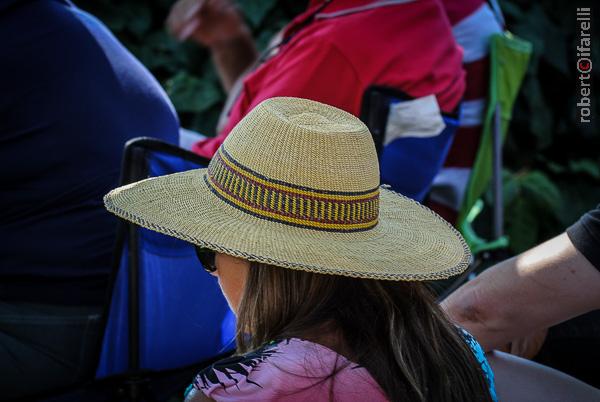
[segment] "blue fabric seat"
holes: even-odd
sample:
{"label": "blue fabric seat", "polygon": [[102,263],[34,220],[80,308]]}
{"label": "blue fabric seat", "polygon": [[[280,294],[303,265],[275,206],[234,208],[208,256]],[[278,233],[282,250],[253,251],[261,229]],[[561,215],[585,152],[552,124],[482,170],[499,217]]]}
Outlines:
{"label": "blue fabric seat", "polygon": [[382,183],[390,185],[393,190],[422,203],[430,190],[435,177],[442,167],[448,153],[458,126],[458,118],[443,114],[442,118],[445,124],[443,131],[435,137],[425,138],[410,137],[397,139],[384,147],[380,159],[380,169]]}
{"label": "blue fabric seat", "polygon": [[[129,233],[123,247],[111,297],[111,304],[105,331],[100,359],[96,374],[97,378],[126,373],[169,370],[194,365],[230,351],[234,348],[235,319],[224,298],[214,277],[205,272],[197,258],[193,246],[189,243],[151,231],[123,223]],[[124,160],[124,182],[173,173],[200,167],[197,156],[174,146],[147,139],[136,139],[127,145],[132,155]],[[137,288],[139,306],[138,323],[130,315],[130,297]],[[137,274],[132,274],[132,264],[137,265]],[[135,234],[135,240],[130,239],[132,229]],[[140,329],[131,333],[132,325]],[[177,150],[177,156],[170,153],[173,149]]]}
{"label": "blue fabric seat", "polygon": [[[442,167],[452,143],[459,122],[460,106],[451,114],[441,112],[433,96],[416,99],[395,88],[380,86],[371,86],[366,90],[362,101],[360,117],[372,133],[379,159],[382,184],[390,185],[393,190],[415,200],[422,202],[430,191],[433,180]],[[404,114],[395,120],[411,121],[413,125],[394,127],[392,114],[396,105],[403,106]],[[390,127],[400,132],[390,136]]]}

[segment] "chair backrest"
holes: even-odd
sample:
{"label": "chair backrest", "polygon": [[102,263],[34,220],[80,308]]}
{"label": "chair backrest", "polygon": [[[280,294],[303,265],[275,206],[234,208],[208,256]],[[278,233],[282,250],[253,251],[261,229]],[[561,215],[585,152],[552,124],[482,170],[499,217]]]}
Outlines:
{"label": "chair backrest", "polygon": [[[205,272],[197,258],[192,244],[126,223],[124,227],[127,241],[122,242],[109,313],[104,336],[100,360],[96,374],[97,378],[145,370],[165,370],[179,368],[195,364],[232,350],[235,327],[235,319],[219,289],[216,279]],[[144,138],[131,140],[126,147],[123,170],[123,183],[206,166],[208,161],[175,146],[151,139]]]}
{"label": "chair backrest", "polygon": [[[488,98],[484,117],[482,133],[480,143],[458,217],[457,224],[474,253],[495,247],[493,242],[487,242],[477,236],[470,225],[481,206],[479,199],[490,183],[490,179],[494,176],[494,208],[499,212],[502,207],[501,187],[502,147],[512,115],[513,106],[526,72],[532,48],[530,43],[505,32],[501,34],[495,34],[490,37],[490,74]],[[496,214],[494,225],[499,227],[503,224],[501,215]],[[506,241],[499,241],[494,239],[499,246],[506,246]]]}
{"label": "chair backrest", "polygon": [[441,112],[434,95],[415,99],[396,89],[380,86],[371,86],[364,92],[360,117],[372,133],[379,158],[382,183],[390,185],[393,190],[421,202],[429,191],[434,178],[442,166],[452,142],[453,136],[458,126],[458,113],[448,114]]}

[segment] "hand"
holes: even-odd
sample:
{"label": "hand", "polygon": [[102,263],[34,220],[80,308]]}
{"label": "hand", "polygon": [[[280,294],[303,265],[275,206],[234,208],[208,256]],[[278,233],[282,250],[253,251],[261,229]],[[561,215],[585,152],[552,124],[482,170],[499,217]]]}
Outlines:
{"label": "hand", "polygon": [[547,329],[543,329],[534,332],[525,337],[513,341],[499,350],[521,357],[528,359],[533,359],[539,352],[546,338],[548,330]]}
{"label": "hand", "polygon": [[182,40],[190,38],[207,47],[213,47],[243,36],[250,36],[250,32],[233,1],[229,0],[179,0],[172,7],[166,22],[168,29],[177,39]]}

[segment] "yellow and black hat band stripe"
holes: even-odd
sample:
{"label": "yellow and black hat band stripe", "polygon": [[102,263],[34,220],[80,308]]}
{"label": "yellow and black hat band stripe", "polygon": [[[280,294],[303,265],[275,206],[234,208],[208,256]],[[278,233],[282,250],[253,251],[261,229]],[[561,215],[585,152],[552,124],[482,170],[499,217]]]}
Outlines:
{"label": "yellow and black hat band stripe", "polygon": [[254,216],[291,225],[320,230],[345,232],[367,230],[377,225],[379,208],[379,189],[375,188],[371,190],[359,192],[340,192],[314,189],[268,178],[242,165],[229,155],[222,146],[212,160],[208,169],[207,183],[212,192],[231,205]]}

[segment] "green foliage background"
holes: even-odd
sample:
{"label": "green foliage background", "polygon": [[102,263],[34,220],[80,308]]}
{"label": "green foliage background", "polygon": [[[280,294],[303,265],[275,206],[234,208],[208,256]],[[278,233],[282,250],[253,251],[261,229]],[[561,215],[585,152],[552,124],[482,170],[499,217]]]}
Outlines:
{"label": "green foliage background", "polygon": [[[597,67],[593,71],[592,90],[593,120],[591,124],[578,125],[576,121],[577,85],[576,54],[577,38],[576,7],[586,4],[556,0],[532,2],[521,0],[500,1],[510,31],[533,43],[534,51],[527,76],[516,104],[505,150],[505,186],[506,230],[511,240],[512,251],[520,252],[562,231],[582,214],[600,202],[600,125],[597,114],[600,90],[593,85],[598,82],[600,45],[597,14],[593,18],[593,62]],[[163,25],[173,0],[80,0],[77,5],[97,16],[159,80],[171,98],[179,114],[182,126],[213,136],[219,113],[225,98],[207,51],[191,43],[179,43],[167,34]],[[238,3],[262,50],[269,38],[304,8],[306,3],[290,0],[251,0]],[[489,203],[491,195],[485,196]]]}

